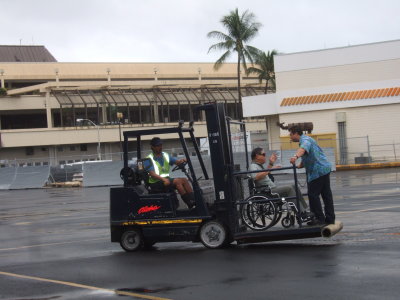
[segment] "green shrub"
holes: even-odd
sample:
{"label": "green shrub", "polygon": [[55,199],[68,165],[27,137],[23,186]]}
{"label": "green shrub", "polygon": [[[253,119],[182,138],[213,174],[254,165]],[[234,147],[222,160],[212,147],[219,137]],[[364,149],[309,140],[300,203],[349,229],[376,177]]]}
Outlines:
{"label": "green shrub", "polygon": [[7,89],[3,88],[0,88],[0,96],[6,96],[7,94]]}

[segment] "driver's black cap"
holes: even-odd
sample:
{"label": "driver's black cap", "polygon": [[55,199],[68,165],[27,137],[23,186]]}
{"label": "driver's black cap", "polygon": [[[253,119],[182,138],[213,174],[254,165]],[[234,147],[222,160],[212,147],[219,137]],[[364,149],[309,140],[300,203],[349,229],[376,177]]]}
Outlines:
{"label": "driver's black cap", "polygon": [[159,137],[156,137],[152,138],[152,139],[150,143],[151,146],[158,146],[163,144],[163,142]]}

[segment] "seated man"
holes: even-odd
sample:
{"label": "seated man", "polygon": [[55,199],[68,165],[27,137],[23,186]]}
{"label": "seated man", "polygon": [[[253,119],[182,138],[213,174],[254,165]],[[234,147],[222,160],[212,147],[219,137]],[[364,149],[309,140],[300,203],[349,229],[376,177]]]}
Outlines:
{"label": "seated man", "polygon": [[[278,193],[282,197],[295,197],[296,195],[295,185],[278,186],[271,180],[269,176],[270,172],[264,171],[266,172],[252,173],[250,174],[254,181],[256,189],[258,188],[260,190],[265,187],[270,188],[272,193]],[[249,170],[252,171],[262,170],[265,169],[264,165],[266,162],[266,154],[263,148],[254,148],[251,154],[252,161]],[[305,217],[306,208],[308,207],[299,189],[299,194],[300,196],[299,200],[300,204],[300,212],[304,213]],[[269,163],[267,168],[269,169],[273,168],[273,166],[277,159],[276,153],[273,153],[269,158]],[[291,201],[295,203],[292,199]]]}
{"label": "seated man", "polygon": [[152,191],[161,192],[165,192],[169,187],[176,188],[181,196],[182,200],[185,202],[189,209],[193,208],[195,205],[194,195],[193,190],[190,184],[186,178],[175,178],[173,179],[169,177],[170,165],[178,165],[187,161],[184,159],[177,160],[179,159],[172,157],[167,153],[162,151],[162,140],[158,137],[154,137],[150,143],[152,151],[147,157],[148,159],[149,157],[152,164],[145,167],[149,174],[149,185]]}

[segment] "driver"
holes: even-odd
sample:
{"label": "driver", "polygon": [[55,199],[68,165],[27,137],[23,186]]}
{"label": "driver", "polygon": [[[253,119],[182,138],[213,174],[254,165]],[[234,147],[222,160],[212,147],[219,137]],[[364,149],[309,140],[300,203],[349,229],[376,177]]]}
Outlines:
{"label": "driver", "polygon": [[188,207],[190,209],[194,207],[195,203],[193,190],[190,184],[186,178],[170,178],[170,165],[179,165],[186,162],[186,158],[179,159],[172,157],[167,153],[162,151],[162,140],[158,137],[154,137],[150,143],[152,151],[147,157],[153,163],[150,165],[145,167],[149,174],[149,185],[152,191],[159,192],[165,192],[169,187],[176,188],[181,196],[182,199]]}

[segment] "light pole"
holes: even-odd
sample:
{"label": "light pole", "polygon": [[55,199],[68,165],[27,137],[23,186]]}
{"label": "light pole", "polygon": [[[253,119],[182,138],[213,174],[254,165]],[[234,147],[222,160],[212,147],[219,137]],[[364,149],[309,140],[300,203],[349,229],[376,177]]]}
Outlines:
{"label": "light pole", "polygon": [[97,154],[98,160],[101,160],[101,156],[100,139],[100,130],[99,126],[94,123],[94,122],[89,119],[76,119],[77,123],[82,123],[80,122],[86,121],[90,123],[97,128],[97,137],[98,141],[97,150]]}
{"label": "light pole", "polygon": [[123,113],[119,112],[117,112],[117,116],[119,128],[119,135],[120,145],[121,159],[122,157],[123,150],[122,146],[121,129],[121,121],[123,118]]}
{"label": "light pole", "polygon": [[4,77],[3,79],[4,74],[4,70],[2,69],[0,69],[1,81],[1,87],[0,85],[1,88],[5,88]]}

